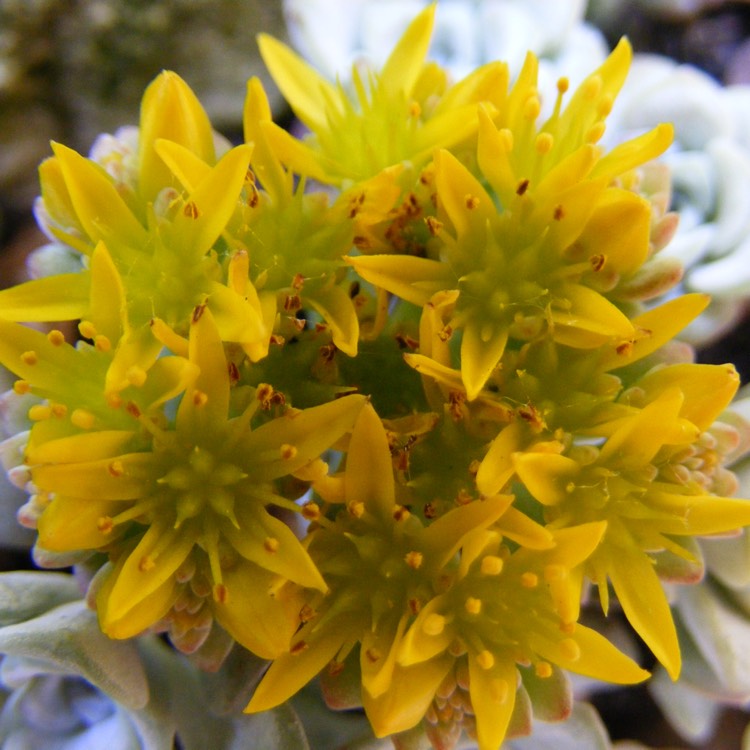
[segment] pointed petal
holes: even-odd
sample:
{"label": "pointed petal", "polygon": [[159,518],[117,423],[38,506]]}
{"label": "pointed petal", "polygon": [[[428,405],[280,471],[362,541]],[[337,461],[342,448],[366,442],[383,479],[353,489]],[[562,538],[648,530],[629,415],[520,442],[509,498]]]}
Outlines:
{"label": "pointed petal", "polygon": [[252,152],[252,145],[240,145],[227,152],[218,163],[190,194],[185,208],[190,206],[192,210],[184,210],[177,213],[172,224],[163,229],[169,246],[177,248],[180,256],[186,264],[198,262],[209,250],[225,228],[235,209],[246,178]]}
{"label": "pointed petal", "polygon": [[512,454],[523,449],[528,439],[528,432],[522,421],[518,420],[504,427],[491,444],[487,453],[481,462],[476,477],[477,487],[482,495],[489,496],[499,493],[515,473],[515,466]]}
{"label": "pointed petal", "polygon": [[515,703],[517,680],[517,670],[514,661],[505,659],[496,664],[491,670],[484,670],[477,662],[476,658],[469,658],[470,695],[475,714],[477,737],[480,748],[499,748],[505,737]]}
{"label": "pointed petal", "polygon": [[[257,688],[245,710],[246,713],[256,713],[270,709],[286,701],[311,680],[334,658],[341,647],[351,636],[345,622],[340,620],[316,631],[309,627],[302,629],[294,640],[292,652],[283,654],[274,661]],[[302,645],[295,649],[298,644]]]}
{"label": "pointed petal", "polygon": [[472,321],[465,326],[461,343],[461,373],[468,400],[472,401],[478,396],[485,384],[502,357],[508,340],[508,328],[501,323],[496,323],[489,332],[480,329],[478,322]]}
{"label": "pointed petal", "polygon": [[[396,655],[410,615],[402,615],[396,626],[395,632],[391,627],[373,630],[369,629],[365,631],[362,637],[360,651],[360,668],[363,691],[363,695],[367,695],[372,698],[378,698],[391,689],[393,675],[396,664]],[[380,654],[377,659],[372,659],[371,654]]]}
{"label": "pointed petal", "polygon": [[40,322],[73,320],[83,317],[88,308],[91,285],[91,277],[88,271],[63,274],[31,280],[0,291],[0,314],[6,321]]}
{"label": "pointed petal", "polygon": [[346,354],[351,357],[356,356],[359,336],[359,322],[351,297],[339,286],[330,286],[307,290],[306,286],[304,299],[313,309],[321,315],[331,329],[333,343]]}
{"label": "pointed petal", "polygon": [[344,175],[348,172],[342,165],[324,156],[297,139],[273,122],[265,122],[261,124],[261,129],[265,135],[270,148],[280,162],[294,173],[305,176],[325,184],[336,182],[336,175]]}
{"label": "pointed petal", "polygon": [[394,96],[397,92],[402,91],[408,95],[413,89],[422,70],[429,46],[433,28],[436,5],[432,3],[419,13],[410,24],[395,46],[381,70],[380,75],[380,81],[389,95]]}
{"label": "pointed petal", "polygon": [[101,518],[116,515],[122,508],[121,502],[86,499],[85,501],[75,498],[66,497],[58,494],[44,511],[38,522],[39,543],[44,548],[54,552],[97,549],[111,543],[120,535],[115,532],[106,534],[99,530],[98,522]]}
{"label": "pointed petal", "polygon": [[[235,509],[239,529],[228,521],[222,524],[222,534],[240,555],[257,566],[305,587],[312,588],[325,592],[328,587],[303,545],[286,524],[272,516],[265,509],[244,507],[239,504]],[[269,551],[267,542],[270,538],[278,542],[278,546]]]}
{"label": "pointed petal", "polygon": [[605,177],[611,179],[658,157],[670,146],[673,140],[674,130],[671,124],[662,123],[646,133],[620,144],[599,160],[592,173],[592,177]]}
{"label": "pointed petal", "polygon": [[425,258],[400,255],[375,255],[367,256],[345,257],[346,262],[353,266],[356,272],[366,280],[395,294],[403,299],[419,306],[424,306],[436,292],[455,287],[457,279],[446,264]]}
{"label": "pointed petal", "polygon": [[211,284],[207,300],[207,305],[213,315],[218,330],[223,341],[240,343],[244,346],[252,346],[266,354],[269,346],[271,332],[263,318],[261,306],[259,300],[257,306],[252,305],[248,298],[251,294],[243,295],[222,284],[216,282]]}
{"label": "pointed petal", "polygon": [[162,348],[161,343],[154,337],[148,323],[131,329],[118,341],[113,357],[106,374],[104,389],[107,394],[114,393],[119,393],[130,386],[136,370],[140,373],[148,371],[155,362]]}
{"label": "pointed petal", "polygon": [[328,125],[327,115],[322,103],[328,101],[337,102],[340,97],[338,90],[321,76],[286,45],[267,34],[259,34],[257,38],[259,48],[262,58],[275,82],[299,119],[314,131],[325,129]]}
{"label": "pointed petal", "polygon": [[107,337],[116,346],[127,325],[125,292],[121,277],[104,242],[99,242],[92,253],[90,267],[91,282],[90,303],[87,313],[89,319],[94,325],[98,333]]}
{"label": "pointed petal", "polygon": [[374,699],[365,689],[362,695],[363,706],[374,732],[377,737],[385,737],[408,730],[418,724],[423,718],[439,687],[454,664],[454,659],[449,656],[435,659],[410,668],[396,668],[390,689]]}
{"label": "pointed petal", "polygon": [[[329,449],[339,438],[352,429],[360,410],[366,402],[365,397],[354,394],[328,403],[296,412],[292,411],[259,427],[242,440],[237,449],[246,455],[246,466],[251,467],[254,477],[260,482],[291,474],[320,455],[324,451]],[[282,457],[282,445],[293,446],[296,450],[295,456]]]}
{"label": "pointed petal", "polygon": [[123,244],[129,247],[139,249],[146,245],[147,232],[121,197],[111,179],[101,167],[71,149],[59,144],[53,144],[53,148],[61,168],[71,200],[81,224],[94,244],[102,239],[112,250]]}
{"label": "pointed petal", "polygon": [[193,192],[199,183],[208,177],[211,171],[211,166],[205,162],[190,149],[176,142],[163,139],[158,139],[154,145],[155,151],[184,189],[189,193]]}
{"label": "pointed petal", "polygon": [[226,600],[212,602],[213,613],[219,623],[237,642],[263,659],[273,659],[288,651],[291,639],[299,624],[299,611],[301,603],[288,602],[283,600],[283,592],[274,593],[275,581],[273,576],[266,575],[251,563],[240,563],[230,568],[222,570],[223,580],[227,593]]}
{"label": "pointed petal", "polygon": [[508,538],[525,548],[539,550],[551,548],[555,543],[552,534],[545,528],[536,522],[527,515],[514,507],[509,507],[498,521],[497,530],[501,532],[503,536]]}
{"label": "pointed petal", "polygon": [[570,497],[568,490],[570,483],[574,481],[580,471],[580,464],[572,459],[562,455],[536,452],[518,453],[513,455],[514,466],[520,480],[534,497],[545,506],[553,506],[565,501]]}
{"label": "pointed petal", "polygon": [[648,495],[649,507],[674,515],[672,519],[666,519],[658,521],[658,528],[661,533],[679,535],[708,535],[727,532],[750,525],[750,502],[745,499],[724,498],[711,495],[696,495],[651,491]]}
{"label": "pointed petal", "polygon": [[174,72],[164,71],[146,89],[141,104],[139,144],[138,187],[142,200],[152,202],[160,190],[175,183],[168,165],[164,163],[154,147],[158,139],[166,139],[177,143],[187,148],[203,161],[213,165],[215,158],[213,132],[208,116],[195,95],[186,83]]}
{"label": "pointed petal", "polygon": [[88,461],[94,461],[102,459],[116,457],[124,452],[127,446],[137,433],[129,430],[107,430],[75,434],[53,440],[49,440],[38,445],[30,443],[26,450],[26,459],[29,464],[76,462],[84,455]]}
{"label": "pointed petal", "polygon": [[455,638],[455,631],[448,624],[441,629],[430,627],[430,623],[437,617],[443,617],[443,612],[451,609],[451,602],[444,597],[438,596],[428,602],[420,611],[416,619],[409,628],[401,641],[397,655],[397,663],[406,667],[426,662],[447,651]]}

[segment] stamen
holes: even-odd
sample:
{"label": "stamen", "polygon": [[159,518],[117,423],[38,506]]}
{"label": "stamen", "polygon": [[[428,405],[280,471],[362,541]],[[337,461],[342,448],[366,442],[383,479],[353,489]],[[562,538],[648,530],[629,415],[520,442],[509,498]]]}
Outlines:
{"label": "stamen", "polygon": [[404,506],[398,505],[394,510],[392,516],[395,521],[400,522],[405,520],[409,518],[411,514],[409,510]]}
{"label": "stamen", "polygon": [[436,237],[442,229],[444,225],[438,219],[432,216],[427,216],[424,220],[431,235]]}
{"label": "stamen", "polygon": [[188,201],[183,208],[183,212],[185,216],[191,219],[197,219],[200,217],[201,213],[198,208],[194,201]]}
{"label": "stamen", "polygon": [[107,535],[111,533],[114,527],[113,519],[109,516],[101,516],[97,521],[97,528],[102,534]]}
{"label": "stamen", "polygon": [[466,611],[470,614],[476,615],[480,613],[482,609],[482,602],[480,599],[473,597],[468,597],[465,601],[464,607]]}
{"label": "stamen", "polygon": [[422,625],[422,630],[426,635],[435,636],[439,635],[444,631],[446,623],[446,618],[442,615],[436,613],[432,613],[426,617]]}
{"label": "stamen", "polygon": [[263,544],[265,550],[270,553],[273,554],[277,552],[280,546],[279,540],[273,537],[266,537]]}
{"label": "stamen", "polygon": [[470,194],[467,194],[464,199],[466,208],[469,210],[473,210],[477,208],[480,202],[478,197],[474,196]]}
{"label": "stamen", "polygon": [[58,418],[62,418],[66,416],[68,411],[68,408],[65,404],[55,403],[51,405],[51,410],[52,416]]}
{"label": "stamen", "polygon": [[42,421],[50,418],[52,414],[51,406],[43,404],[37,404],[29,408],[28,417],[31,421]]}
{"label": "stamen", "polygon": [[80,429],[89,430],[93,428],[96,420],[95,415],[89,411],[84,409],[78,408],[73,411],[70,416],[71,423]]}
{"label": "stamen", "polygon": [[483,575],[492,576],[498,575],[502,572],[504,564],[502,559],[500,557],[492,555],[487,555],[481,559],[480,570]]}
{"label": "stamen", "polygon": [[147,377],[147,372],[141,367],[137,365],[133,365],[126,371],[125,376],[129,383],[135,387],[141,387],[145,384]]}
{"label": "stamen", "polygon": [[91,322],[86,320],[82,320],[78,325],[79,332],[82,337],[88,339],[93,340],[97,334],[97,331],[95,327]]}
{"label": "stamen", "polygon": [[205,406],[208,401],[208,396],[205,392],[195,389],[193,393],[192,399],[195,406],[199,408]]}
{"label": "stamen", "polygon": [[382,654],[377,648],[371,647],[365,651],[366,658],[372,663],[375,663],[382,658]]}
{"label": "stamen", "polygon": [[565,658],[571,661],[577,661],[581,655],[581,650],[576,641],[571,638],[566,638],[561,641],[559,645],[562,653]]}
{"label": "stamen", "polygon": [[318,521],[321,515],[320,506],[316,503],[311,501],[306,503],[302,507],[302,515],[306,520],[311,521]]}
{"label": "stamen", "polygon": [[228,589],[224,583],[216,583],[213,588],[213,597],[214,601],[220,604],[226,604],[229,598]]}
{"label": "stamen", "polygon": [[525,194],[529,186],[529,179],[524,179],[520,181],[517,187],[516,192],[517,195],[522,196]]}
{"label": "stamen", "polygon": [[521,575],[520,580],[521,584],[524,588],[531,589],[536,588],[539,584],[539,579],[538,575],[532,572],[526,572]]}
{"label": "stamen", "polygon": [[47,337],[50,343],[54,346],[60,346],[65,343],[65,336],[60,330],[54,329],[48,332]]}
{"label": "stamen", "polygon": [[294,445],[288,444],[282,444],[280,447],[280,454],[282,459],[286,460],[290,460],[296,457],[298,453],[298,449]]}
{"label": "stamen", "polygon": [[409,551],[405,556],[405,561],[407,565],[411,568],[415,570],[419,569],[421,567],[423,560],[423,556],[421,552],[415,551]]}
{"label": "stamen", "polygon": [[538,677],[542,679],[546,679],[552,676],[553,671],[552,667],[549,663],[544,661],[539,661],[535,666],[535,673]]}
{"label": "stamen", "polygon": [[97,350],[103,353],[108,353],[112,350],[112,345],[110,339],[106,336],[101,334],[97,334],[94,338],[94,345]]}
{"label": "stamen", "polygon": [[31,390],[31,385],[28,381],[24,380],[16,380],[13,385],[13,390],[16,394],[21,396],[28,394]]}
{"label": "stamen", "polygon": [[365,507],[364,503],[361,501],[355,501],[348,504],[347,507],[348,512],[355,518],[360,518],[364,515]]}
{"label": "stamen", "polygon": [[493,654],[489,650],[485,649],[477,654],[476,659],[477,663],[482,669],[487,670],[491,669],[495,663],[495,659]]}
{"label": "stamen", "polygon": [[309,648],[309,645],[303,640],[296,642],[290,649],[290,654],[297,655],[303,652]]}
{"label": "stamen", "polygon": [[38,362],[38,354],[34,351],[27,351],[21,354],[20,358],[23,363],[28,366],[35,366]]}

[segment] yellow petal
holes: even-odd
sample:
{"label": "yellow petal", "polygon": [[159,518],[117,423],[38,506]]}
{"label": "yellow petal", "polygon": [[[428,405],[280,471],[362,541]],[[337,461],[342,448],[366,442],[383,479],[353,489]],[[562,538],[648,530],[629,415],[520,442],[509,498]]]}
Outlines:
{"label": "yellow petal", "polygon": [[475,714],[478,745],[482,750],[499,748],[505,738],[515,703],[518,676],[515,663],[509,659],[503,659],[497,662],[491,670],[486,670],[478,664],[476,658],[469,657],[470,697]]}
{"label": "yellow petal", "polygon": [[40,322],[72,320],[83,317],[88,308],[91,277],[89,272],[82,271],[77,273],[68,273],[31,280],[0,291],[0,314],[6,321]]}
{"label": "yellow petal", "polygon": [[451,602],[444,597],[438,596],[431,600],[422,608],[414,621],[406,632],[399,645],[397,656],[397,663],[406,667],[430,661],[447,650],[455,639],[455,630],[447,624],[442,628],[431,628],[430,623],[437,617],[442,619],[446,610],[450,610]]}
{"label": "yellow petal", "polygon": [[599,161],[592,173],[592,177],[603,177],[611,179],[658,157],[671,145],[674,133],[673,125],[662,123],[646,133],[617,146]]}
{"label": "yellow petal", "polygon": [[26,459],[29,464],[76,462],[83,456],[88,461],[96,461],[102,459],[115,457],[125,452],[127,446],[137,433],[129,430],[107,430],[76,434],[44,442],[40,444],[30,443],[26,451]]}
{"label": "yellow petal", "polygon": [[672,514],[674,518],[670,520],[665,519],[658,522],[658,528],[662,533],[678,535],[708,535],[727,532],[750,525],[750,501],[743,499],[726,498],[709,495],[694,495],[656,491],[652,490],[648,495],[649,506],[661,511]]}
{"label": "yellow petal", "polygon": [[513,461],[518,477],[532,495],[542,504],[548,506],[556,505],[570,498],[569,488],[580,472],[580,465],[574,460],[562,455],[536,452],[514,453]]}
{"label": "yellow petal", "polygon": [[38,522],[39,542],[43,548],[53,551],[90,550],[101,548],[115,540],[119,535],[117,531],[106,534],[99,529],[98,521],[104,517],[112,517],[122,510],[122,504],[116,501],[83,500],[63,496],[58,494],[44,511]]}
{"label": "yellow petal", "polygon": [[155,151],[187,192],[193,192],[199,183],[208,177],[211,171],[211,166],[205,162],[191,150],[179,143],[159,138],[154,145]]}
{"label": "yellow petal", "polygon": [[360,668],[363,693],[372,698],[378,698],[391,689],[394,670],[396,666],[396,656],[410,615],[402,615],[397,624],[395,630],[387,626],[383,628],[366,630],[362,637],[360,652]]}
{"label": "yellow petal", "polygon": [[496,438],[492,442],[488,451],[480,464],[476,477],[477,488],[484,496],[490,496],[500,492],[516,471],[512,454],[523,449],[528,439],[528,430],[522,421],[518,420],[503,428]]}
{"label": "yellow petal", "polygon": [[508,338],[508,328],[501,322],[492,325],[488,336],[483,327],[480,331],[481,322],[471,321],[464,327],[461,345],[461,373],[468,400],[472,401],[477,397],[500,360],[505,350]]}
{"label": "yellow petal", "polygon": [[306,285],[304,299],[313,309],[321,315],[330,328],[334,344],[347,355],[352,357],[356,356],[359,336],[359,322],[354,305],[349,295],[339,286],[331,286],[316,288],[310,288]]}
{"label": "yellow petal", "polygon": [[106,374],[104,389],[106,393],[118,393],[131,385],[133,368],[137,368],[141,371],[147,372],[155,362],[162,348],[161,343],[154,337],[148,324],[146,324],[130,329],[117,343],[114,354]]}
{"label": "yellow petal", "polygon": [[153,201],[159,191],[165,187],[175,184],[170,169],[162,160],[154,147],[159,138],[173,141],[187,148],[203,161],[213,165],[215,158],[213,132],[208,116],[195,95],[186,83],[175,72],[163,71],[147,88],[142,99],[139,135],[138,189],[143,200],[147,202]]}
{"label": "yellow petal", "polygon": [[88,318],[94,325],[98,333],[107,337],[116,346],[127,325],[125,292],[121,277],[107,248],[103,242],[99,242],[92,253],[90,266],[91,270],[91,284],[90,303],[88,311]]}

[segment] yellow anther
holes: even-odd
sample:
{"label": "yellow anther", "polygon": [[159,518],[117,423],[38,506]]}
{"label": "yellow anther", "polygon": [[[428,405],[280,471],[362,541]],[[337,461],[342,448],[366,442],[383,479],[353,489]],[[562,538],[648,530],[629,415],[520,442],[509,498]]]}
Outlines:
{"label": "yellow anther", "polygon": [[538,135],[535,142],[535,147],[538,153],[543,155],[550,152],[554,144],[554,137],[549,133],[544,132]]}
{"label": "yellow anther", "polygon": [[96,328],[91,322],[86,320],[82,320],[78,325],[78,329],[81,336],[84,338],[93,340],[97,334]]}
{"label": "yellow anther", "polygon": [[195,389],[192,396],[193,404],[197,407],[201,407],[205,406],[208,401],[208,396],[205,392]]}
{"label": "yellow anther", "polygon": [[348,504],[347,507],[348,512],[355,518],[360,518],[364,515],[365,507],[363,502],[359,501],[355,501]]}
{"label": "yellow anther", "polygon": [[189,218],[193,219],[197,219],[201,214],[197,206],[194,201],[188,201],[185,205],[183,211],[184,215]]}
{"label": "yellow anther", "polygon": [[101,516],[97,521],[97,528],[101,534],[107,535],[111,533],[114,527],[113,519],[109,516]]}
{"label": "yellow anther", "polygon": [[153,558],[149,555],[144,555],[140,560],[138,566],[139,571],[143,572],[147,572],[155,568],[156,564]]}
{"label": "yellow anther", "polygon": [[532,572],[525,572],[520,576],[521,585],[525,588],[532,589],[537,587],[539,583],[539,579],[538,575]]}
{"label": "yellow anther", "polygon": [[586,134],[585,139],[586,143],[597,143],[602,137],[606,129],[606,125],[603,121],[599,121],[590,128]]}
{"label": "yellow anther", "polygon": [[50,418],[52,414],[51,406],[43,404],[37,404],[29,408],[28,417],[31,421],[42,421]]}
{"label": "yellow anther", "polygon": [[399,522],[403,521],[409,518],[411,514],[409,510],[404,506],[398,504],[394,510],[392,515],[393,519]]}
{"label": "yellow anther", "polygon": [[562,622],[559,626],[560,631],[567,635],[571,635],[575,633],[577,625],[578,624],[574,621],[570,622]]}
{"label": "yellow anther", "polygon": [[480,570],[483,575],[492,576],[498,575],[502,572],[504,564],[502,559],[500,557],[492,555],[487,555],[481,559]]}
{"label": "yellow anther", "polygon": [[535,95],[528,98],[523,107],[523,115],[527,120],[532,121],[536,120],[540,113],[541,109],[541,103],[539,98]]}
{"label": "yellow anther", "polygon": [[103,353],[107,353],[111,351],[112,345],[110,339],[106,336],[102,334],[97,334],[94,338],[94,345],[97,350]]}
{"label": "yellow anther", "polygon": [[22,353],[20,358],[24,365],[31,366],[36,365],[38,361],[38,354],[34,351],[27,351]]}
{"label": "yellow anther", "polygon": [[423,556],[421,552],[415,551],[411,551],[406,554],[404,559],[407,565],[411,568],[415,570],[419,569],[421,567],[423,560]]}
{"label": "yellow anther", "polygon": [[565,94],[568,90],[570,85],[568,77],[564,77],[559,78],[557,82],[557,90],[560,95]]}
{"label": "yellow anther", "polygon": [[280,546],[279,540],[273,537],[266,537],[263,544],[265,550],[272,554],[277,552]]}
{"label": "yellow anther", "polygon": [[147,378],[147,373],[143,368],[137,365],[133,365],[126,371],[125,376],[129,383],[135,387],[139,387],[143,386]]}
{"label": "yellow anther", "polygon": [[105,397],[106,402],[109,407],[114,409],[118,409],[122,407],[122,398],[116,393],[109,393]]}
{"label": "yellow anther", "polygon": [[81,429],[88,430],[93,428],[96,419],[94,414],[87,410],[79,408],[73,411],[70,416],[71,423],[75,426]]}
{"label": "yellow anther", "polygon": [[611,93],[607,93],[603,95],[598,104],[597,109],[598,114],[603,118],[610,114],[614,103],[614,98]]}
{"label": "yellow anther", "polygon": [[298,449],[294,445],[288,444],[282,444],[280,447],[280,454],[283,460],[290,460],[296,457],[298,453]]}
{"label": "yellow anther", "polygon": [[464,607],[467,612],[475,615],[480,613],[482,609],[482,602],[480,599],[473,597],[468,597],[465,601]]}
{"label": "yellow anther", "polygon": [[593,99],[598,96],[601,91],[603,83],[602,78],[598,75],[592,75],[582,84],[581,89],[583,96],[588,99]]}
{"label": "yellow anther", "polygon": [[50,343],[54,346],[60,346],[65,343],[65,336],[60,330],[54,329],[48,332],[47,337]]}
{"label": "yellow anther", "polygon": [[431,636],[435,636],[439,635],[444,631],[446,623],[446,618],[442,615],[435,613],[430,613],[425,619],[422,625],[422,629],[425,634]]}
{"label": "yellow anther", "polygon": [[437,236],[442,229],[444,225],[438,219],[432,216],[428,216],[425,218],[425,222],[429,231],[432,236]]}
{"label": "yellow anther", "polygon": [[115,459],[108,464],[107,469],[110,475],[114,477],[118,477],[122,476],[125,472],[125,468],[123,463],[120,459]]}
{"label": "yellow anther", "polygon": [[308,604],[303,604],[300,610],[299,615],[300,624],[304,624],[310,621],[315,617],[316,613],[314,609]]}
{"label": "yellow anther", "polygon": [[492,668],[495,663],[495,659],[492,653],[489,650],[485,649],[480,652],[476,655],[476,660],[479,666],[483,669],[488,670]]}
{"label": "yellow anther", "polygon": [[499,129],[498,133],[500,144],[506,152],[512,151],[514,143],[514,138],[513,133],[509,128],[504,128],[500,130]]}
{"label": "yellow anther", "polygon": [[480,202],[478,197],[474,196],[470,194],[467,194],[464,199],[466,208],[470,210],[474,210],[478,207]]}
{"label": "yellow anther", "polygon": [[31,390],[31,385],[28,381],[24,380],[16,380],[13,385],[13,391],[18,395],[24,395],[28,394]]}
{"label": "yellow anther", "polygon": [[576,641],[571,638],[565,638],[559,644],[562,655],[567,659],[571,661],[577,661],[581,655],[580,647]]}
{"label": "yellow anther", "polygon": [[490,687],[490,696],[492,700],[499,704],[504,704],[507,700],[510,692],[509,683],[505,680],[492,680]]}
{"label": "yellow anther", "polygon": [[302,507],[302,516],[309,521],[317,521],[320,517],[321,513],[320,508],[318,504],[314,502],[306,502]]}
{"label": "yellow anther", "polygon": [[421,108],[420,104],[416,101],[412,101],[409,105],[409,113],[410,117],[414,118],[418,118],[421,114]]}
{"label": "yellow anther", "polygon": [[57,418],[62,418],[66,416],[68,412],[68,408],[66,405],[58,403],[54,403],[50,405],[51,415]]}
{"label": "yellow anther", "polygon": [[535,666],[535,673],[539,678],[546,679],[552,676],[553,671],[552,667],[549,663],[544,661],[539,661]]}

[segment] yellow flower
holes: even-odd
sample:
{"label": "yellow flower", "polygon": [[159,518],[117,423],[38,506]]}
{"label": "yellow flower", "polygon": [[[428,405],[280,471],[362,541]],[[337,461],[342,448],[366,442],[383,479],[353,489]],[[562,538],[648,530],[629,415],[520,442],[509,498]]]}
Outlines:
{"label": "yellow flower", "polygon": [[591,523],[554,532],[554,546],[547,550],[520,549],[513,554],[496,531],[479,531],[464,540],[458,572],[448,589],[423,607],[400,643],[396,659],[403,669],[399,676],[398,699],[408,703],[411,690],[418,689],[435,697],[443,678],[431,665],[445,659],[460,671],[468,663],[469,696],[480,750],[497,750],[503,742],[515,704],[520,665],[533,667],[538,677],[551,677],[553,664],[580,674],[611,682],[628,684],[642,681],[649,675],[594,630],[577,623],[581,591],[575,582],[577,567],[594,551],[605,530],[605,523]]}
{"label": "yellow flower", "polygon": [[674,538],[724,532],[750,524],[750,503],[708,494],[703,483],[692,477],[688,467],[693,447],[733,397],[739,381],[734,367],[686,364],[656,368],[625,391],[616,404],[604,411],[609,418],[576,435],[566,444],[550,441],[511,455],[517,477],[544,508],[549,529],[559,529],[583,523],[607,521],[607,529],[599,546],[584,564],[585,573],[598,584],[603,608],[608,609],[608,580],[631,623],[675,680],[680,672],[679,646],[669,606],[650,555],[663,549],[691,560],[691,553]]}
{"label": "yellow flower", "polygon": [[[407,508],[396,504],[392,465],[385,431],[373,408],[366,406],[357,420],[347,455],[347,464],[339,494],[344,506],[331,521],[317,514],[318,528],[309,536],[308,549],[331,591],[325,596],[310,598],[302,626],[293,639],[291,650],[274,661],[248,706],[247,711],[259,712],[285,701],[332,661],[335,670],[358,643],[362,680],[362,701],[376,732],[380,736],[411,727],[421,719],[432,697],[420,688],[393,712],[382,708],[395,690],[401,695],[400,678],[395,676],[396,656],[405,631],[417,612],[431,599],[446,570],[455,564],[455,557],[464,537],[497,521],[503,528],[503,514],[509,511],[511,496],[499,496],[457,507],[426,527]],[[531,521],[525,529],[535,546],[549,546],[549,535]],[[440,665],[431,664],[428,671],[444,676],[452,661],[447,659]]]}
{"label": "yellow flower", "polygon": [[554,113],[540,128],[536,123],[541,108],[536,90],[536,59],[530,54],[519,78],[493,117],[485,108],[480,113],[478,163],[489,190],[453,155],[444,149],[434,156],[439,219],[431,225],[436,238],[431,257],[372,255],[348,259],[363,278],[424,309],[440,293],[444,332],[461,331],[460,357],[462,378],[469,400],[475,399],[503,355],[509,339],[531,340],[547,332],[556,342],[579,349],[594,349],[611,343],[622,344],[637,336],[632,323],[606,293],[622,279],[634,274],[647,258],[650,232],[650,208],[647,200],[612,184],[615,177],[658,155],[670,143],[671,129],[665,125],[604,155],[594,143],[603,133],[604,121],[628,68],[631,48],[623,40],[605,63],[581,85],[564,111],[560,108],[565,85],[561,85]]}
{"label": "yellow flower", "polygon": [[476,103],[490,100],[507,85],[508,71],[504,64],[492,63],[482,67],[454,86],[447,87],[444,73],[436,64],[425,64],[436,8],[435,2],[423,10],[412,22],[379,72],[368,72],[366,82],[355,66],[352,72],[355,95],[351,98],[340,84],[334,85],[322,77],[282,43],[266,35],[260,35],[259,44],[262,56],[274,79],[297,116],[312,132],[307,142],[297,141],[280,128],[269,123],[267,127],[270,143],[280,159],[296,172],[323,182],[341,185],[365,181],[390,166],[408,162],[418,171],[430,158],[435,148],[456,146],[474,134],[477,124]]}
{"label": "yellow flower", "polygon": [[[49,400],[45,405],[32,408],[34,424],[25,456],[34,488],[47,502],[38,523],[40,547],[55,552],[102,550],[112,560],[99,575],[97,606],[102,630],[114,638],[129,638],[158,623],[177,604],[187,582],[201,605],[238,641],[264,658],[285,650],[296,626],[299,607],[292,597],[276,596],[276,590],[284,579],[325,591],[325,582],[290,528],[267,511],[270,505],[294,510],[296,506],[275,491],[274,480],[300,471],[351,428],[365,399],[355,395],[306,411],[290,410],[252,430],[249,421],[273,401],[273,389],[267,386],[238,394],[230,389],[230,371],[218,330],[208,307],[198,306],[191,319],[188,361],[170,356],[159,358],[147,372],[135,365],[128,374],[134,382],[117,394],[105,394],[104,384],[112,358],[105,345],[74,348],[58,339],[2,320],[1,361],[23,378],[27,389]],[[181,392],[175,415],[153,408]]]}
{"label": "yellow flower", "polygon": [[[257,296],[247,283],[239,290],[226,282],[222,256],[235,255],[235,249],[223,245],[222,233],[234,212],[245,186],[252,147],[246,144],[229,150],[217,161],[214,155],[213,136],[207,117],[187,85],[174,73],[164,72],[150,85],[143,97],[135,185],[116,179],[98,164],[61,145],[53,144],[55,155],[41,166],[42,193],[46,212],[53,218],[52,232],[87,259],[98,242],[104,241],[122,278],[130,322],[139,336],[155,317],[184,335],[194,307],[207,301],[224,339],[242,344],[254,359],[266,354],[271,333]],[[88,272],[64,274],[31,281],[0,293],[0,313],[7,319],[30,321],[66,320],[90,316]],[[160,154],[169,138],[189,152],[194,162],[211,164],[188,190],[177,190],[177,181]]]}

